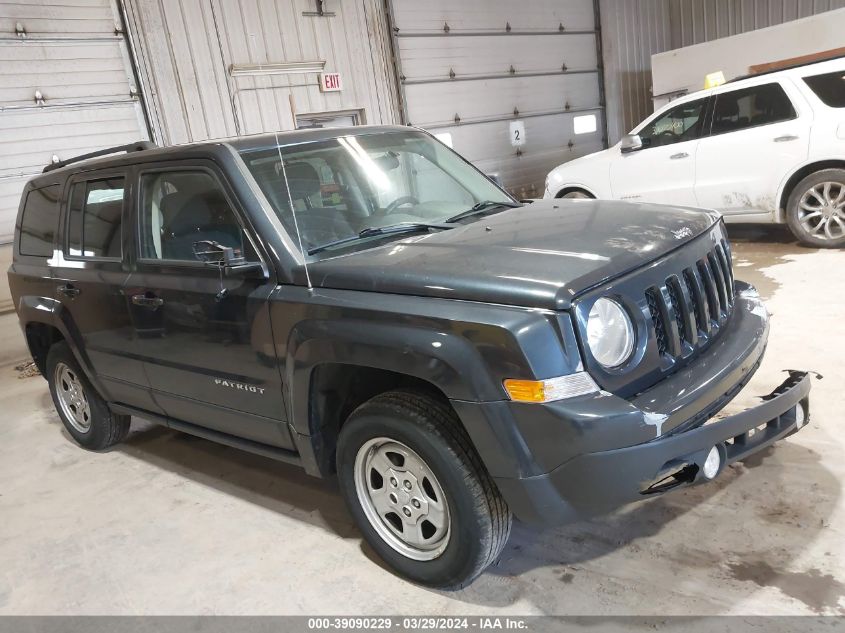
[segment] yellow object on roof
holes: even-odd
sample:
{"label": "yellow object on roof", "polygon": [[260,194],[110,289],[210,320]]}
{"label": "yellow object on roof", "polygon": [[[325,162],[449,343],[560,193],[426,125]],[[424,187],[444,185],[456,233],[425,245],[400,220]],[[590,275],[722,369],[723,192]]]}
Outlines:
{"label": "yellow object on roof", "polygon": [[722,71],[718,71],[707,75],[706,74],[704,88],[707,89],[716,87],[725,83],[726,80]]}

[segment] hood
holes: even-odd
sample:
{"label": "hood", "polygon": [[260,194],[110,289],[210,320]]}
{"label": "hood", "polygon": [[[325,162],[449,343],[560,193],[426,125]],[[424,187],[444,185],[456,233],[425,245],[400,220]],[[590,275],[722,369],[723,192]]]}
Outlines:
{"label": "hood", "polygon": [[555,168],[556,169],[552,171],[559,170],[563,171],[575,167],[590,165],[594,163],[607,160],[610,154],[610,147],[599,151],[588,154],[569,160]]}
{"label": "hood", "polygon": [[314,287],[344,289],[448,298],[560,310],[569,308],[574,297],[590,288],[652,262],[705,232],[718,221],[718,214],[693,209],[605,200],[543,200],[522,207],[501,212],[460,227],[392,241],[384,245],[308,264]]}
{"label": "hood", "polygon": [[[586,184],[591,183],[595,186],[597,177],[603,172],[595,170],[607,169],[609,174],[611,156],[610,152],[612,148],[608,148],[570,160],[556,167],[549,172],[547,179],[547,185],[553,185],[553,189],[557,190],[560,186],[576,183]],[[580,183],[583,179],[587,183]]]}

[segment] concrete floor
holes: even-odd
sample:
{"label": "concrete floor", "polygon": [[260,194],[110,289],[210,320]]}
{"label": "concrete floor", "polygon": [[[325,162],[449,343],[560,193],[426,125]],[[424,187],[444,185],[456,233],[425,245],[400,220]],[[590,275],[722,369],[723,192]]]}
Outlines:
{"label": "concrete floor", "polygon": [[14,317],[0,317],[0,405],[3,441],[0,445],[0,614],[491,614],[780,614],[845,613],[845,430],[843,426],[845,353],[842,319],[845,309],[845,253],[802,248],[780,229],[732,228],[737,276],[759,286],[773,315],[770,344],[763,367],[731,407],[749,405],[783,379],[782,368],[814,368],[826,377],[814,385],[812,423],[804,431],[750,462],[730,468],[716,483],[631,506],[601,520],[542,531],[517,524],[500,562],[465,591],[449,594],[420,588],[396,578],[381,566],[361,540],[332,484],[309,478],[294,468],[137,421],[127,443],[102,455],[76,448],[62,428],[41,377],[18,379],[12,361],[25,357]]}

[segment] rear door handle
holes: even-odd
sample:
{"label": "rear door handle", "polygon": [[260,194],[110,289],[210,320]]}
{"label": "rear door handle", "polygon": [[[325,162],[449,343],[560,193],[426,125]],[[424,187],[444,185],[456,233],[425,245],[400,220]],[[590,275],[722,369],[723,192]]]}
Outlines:
{"label": "rear door handle", "polygon": [[800,139],[799,138],[799,136],[795,135],[785,135],[774,138],[774,142],[786,142],[796,140]]}
{"label": "rear door handle", "polygon": [[688,153],[684,152],[680,152],[672,155],[668,158],[675,160],[685,158],[689,156]]}
{"label": "rear door handle", "polygon": [[57,292],[64,295],[69,298],[75,298],[81,294],[81,290],[69,283],[57,287]]}
{"label": "rear door handle", "polygon": [[164,300],[162,298],[149,294],[138,294],[130,296],[133,304],[138,306],[156,309],[164,304]]}

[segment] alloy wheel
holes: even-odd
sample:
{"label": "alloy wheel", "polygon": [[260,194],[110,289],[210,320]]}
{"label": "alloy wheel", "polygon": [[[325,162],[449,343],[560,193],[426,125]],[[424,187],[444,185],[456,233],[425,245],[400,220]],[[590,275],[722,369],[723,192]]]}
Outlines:
{"label": "alloy wheel", "polygon": [[370,439],[360,447],[356,455],[354,468],[356,493],[369,523],[382,539],[396,551],[414,560],[428,561],[439,557],[447,547],[451,532],[449,507],[443,490],[432,470],[418,454],[403,443],[384,437]]}
{"label": "alloy wheel", "polygon": [[59,404],[66,418],[73,428],[82,433],[87,433],[91,426],[91,412],[87,397],[83,386],[76,371],[64,363],[60,362],[55,367],[55,387]]}
{"label": "alloy wheel", "polygon": [[815,185],[804,193],[799,201],[797,219],[802,229],[809,235],[817,239],[826,240],[838,240],[845,237],[845,184],[839,182],[827,181]]}

